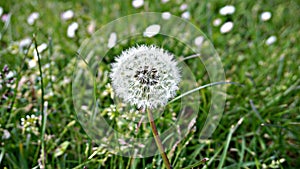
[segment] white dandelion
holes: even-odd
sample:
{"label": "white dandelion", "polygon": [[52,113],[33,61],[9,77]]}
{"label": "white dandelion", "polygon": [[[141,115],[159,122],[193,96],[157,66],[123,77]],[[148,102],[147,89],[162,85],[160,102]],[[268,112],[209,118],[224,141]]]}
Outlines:
{"label": "white dandelion", "polygon": [[149,108],[151,109],[166,105],[169,99],[173,98],[175,96],[178,89],[178,84],[180,81],[180,72],[177,66],[177,63],[174,59],[174,55],[162,49],[155,46],[151,46],[141,45],[142,46],[133,47],[127,50],[122,52],[120,56],[116,58],[116,62],[112,64],[112,69],[110,75],[112,81],[112,85],[116,95],[120,98],[125,102],[138,107],[139,108]]}

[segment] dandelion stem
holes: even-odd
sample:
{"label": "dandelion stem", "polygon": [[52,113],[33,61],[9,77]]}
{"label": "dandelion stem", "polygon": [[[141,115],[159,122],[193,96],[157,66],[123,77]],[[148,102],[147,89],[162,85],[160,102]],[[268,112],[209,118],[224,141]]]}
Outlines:
{"label": "dandelion stem", "polygon": [[148,118],[149,120],[153,135],[154,135],[154,138],[160,153],[162,157],[164,163],[167,169],[172,169],[171,165],[170,164],[169,160],[165,152],[164,153],[164,148],[160,138],[158,134],[158,132],[155,124],[154,121],[152,113],[150,109],[147,109]]}

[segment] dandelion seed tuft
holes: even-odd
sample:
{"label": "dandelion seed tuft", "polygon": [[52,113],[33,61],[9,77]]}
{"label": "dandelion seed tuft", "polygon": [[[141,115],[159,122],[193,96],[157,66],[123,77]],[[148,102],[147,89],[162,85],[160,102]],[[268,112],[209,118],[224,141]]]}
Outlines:
{"label": "dandelion seed tuft", "polygon": [[110,75],[111,80],[113,88],[117,96],[121,98],[125,102],[138,107],[139,108],[146,108],[146,107],[151,109],[166,105],[169,99],[175,96],[176,92],[179,88],[178,89],[178,84],[180,81],[180,72],[178,68],[177,63],[174,59],[174,56],[170,53],[162,49],[155,46],[151,46],[141,45],[142,46],[133,47],[127,50],[122,52],[120,56],[116,58],[116,62],[112,64],[112,69]]}

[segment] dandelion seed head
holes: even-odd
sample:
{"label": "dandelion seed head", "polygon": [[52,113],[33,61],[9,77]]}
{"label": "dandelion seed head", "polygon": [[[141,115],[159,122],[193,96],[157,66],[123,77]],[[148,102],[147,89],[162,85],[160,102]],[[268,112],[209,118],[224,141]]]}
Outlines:
{"label": "dandelion seed head", "polygon": [[170,98],[174,97],[178,88],[178,84],[180,81],[180,73],[173,55],[167,52],[162,49],[155,46],[151,46],[141,45],[142,46],[133,47],[127,50],[122,52],[120,56],[116,58],[116,62],[112,64],[112,69],[110,76],[112,83],[113,88],[117,96],[121,98],[125,102],[138,107],[139,108],[157,108],[166,104]]}

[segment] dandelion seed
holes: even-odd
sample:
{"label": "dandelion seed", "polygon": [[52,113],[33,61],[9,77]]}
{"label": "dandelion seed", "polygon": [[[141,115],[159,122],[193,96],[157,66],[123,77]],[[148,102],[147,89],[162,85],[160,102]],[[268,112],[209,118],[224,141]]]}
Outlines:
{"label": "dandelion seed", "polygon": [[230,15],[234,13],[235,11],[235,7],[231,5],[228,5],[224,6],[224,7],[220,9],[219,13],[222,15]]}
{"label": "dandelion seed", "polygon": [[32,13],[31,13],[27,19],[27,23],[30,25],[32,25],[36,22],[34,21],[39,18],[39,13],[38,12],[34,12]]}
{"label": "dandelion seed", "polygon": [[144,4],[144,0],[133,0],[132,2],[132,6],[135,8],[139,8],[143,6]]}
{"label": "dandelion seed", "polygon": [[133,47],[127,50],[122,52],[120,56],[116,58],[116,62],[112,64],[112,70],[110,74],[110,77],[112,81],[112,85],[115,92],[118,97],[122,98],[124,102],[133,105],[137,106],[139,108],[156,108],[160,106],[164,106],[170,98],[174,97],[178,88],[178,84],[180,81],[180,73],[173,55],[167,52],[160,48],[153,46],[147,46],[143,45],[141,46]]}
{"label": "dandelion seed", "polygon": [[74,12],[72,10],[68,10],[64,12],[61,14],[61,19],[64,20],[68,20],[73,18],[74,16]]}
{"label": "dandelion seed", "polygon": [[267,45],[271,45],[277,41],[277,40],[276,36],[272,35],[274,36],[270,36],[266,41],[265,44]]}
{"label": "dandelion seed", "polygon": [[231,31],[234,25],[233,22],[229,22],[231,21],[225,23],[221,26],[220,31],[222,34],[227,33]]}
{"label": "dandelion seed", "polygon": [[213,21],[213,25],[217,27],[218,26],[222,23],[222,20],[219,18],[218,18]]}
{"label": "dandelion seed", "polygon": [[160,30],[160,25],[155,24],[153,25],[149,25],[151,26],[147,27],[143,34],[145,37],[152,37],[158,34]]}
{"label": "dandelion seed", "polygon": [[190,19],[190,13],[191,12],[187,11],[185,12],[180,16],[185,19]]}
{"label": "dandelion seed", "polygon": [[162,14],[162,18],[166,20],[170,19],[171,17],[171,13],[169,12],[163,12]]}
{"label": "dandelion seed", "polygon": [[115,46],[117,41],[117,34],[114,32],[113,31],[110,35],[108,42],[108,48],[111,48]]}
{"label": "dandelion seed", "polygon": [[76,30],[77,30],[79,26],[77,22],[75,22],[71,23],[68,27],[67,32],[67,36],[70,38],[74,38],[75,36]]}
{"label": "dandelion seed", "polygon": [[268,21],[272,16],[271,12],[270,12],[266,11],[268,12],[264,12],[260,15],[262,16],[260,17],[262,21]]}

